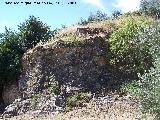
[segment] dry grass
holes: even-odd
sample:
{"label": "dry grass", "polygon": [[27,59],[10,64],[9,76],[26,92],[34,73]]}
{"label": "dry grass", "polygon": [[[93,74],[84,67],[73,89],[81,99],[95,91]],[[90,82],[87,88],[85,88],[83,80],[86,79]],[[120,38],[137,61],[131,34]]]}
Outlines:
{"label": "dry grass", "polygon": [[[126,15],[123,15],[118,18],[116,19],[111,19],[111,18],[107,20],[99,22],[93,22],[86,25],[85,26],[76,24],[66,28],[61,29],[56,36],[57,37],[59,37],[65,34],[67,35],[71,34],[75,34],[77,30],[77,28],[88,28],[86,27],[93,28],[103,28],[104,30],[108,30],[108,28],[110,32],[111,31],[116,27],[120,26],[122,23],[128,19],[128,17],[131,17],[137,21],[140,21],[145,19],[145,17],[144,16],[134,15],[128,15],[130,16]],[[153,23],[154,19],[155,18],[148,17],[150,18],[147,18],[149,22]]]}
{"label": "dry grass", "polygon": [[97,102],[97,100],[92,99],[89,103],[85,104],[88,106],[81,108],[76,108],[68,112],[64,113],[60,113],[56,115],[49,115],[45,117],[41,118],[37,118],[33,117],[30,113],[23,115],[18,116],[11,119],[12,120],[153,120],[153,116],[149,115],[146,116],[141,113],[138,108],[139,104],[138,100],[136,98],[128,96],[119,97],[118,95],[113,95],[112,98],[111,102],[105,103],[103,103],[103,99],[101,102]]}
{"label": "dry grass", "polygon": [[55,119],[60,120],[153,120],[153,117],[148,115],[146,118],[139,110],[138,107],[138,103],[136,103],[136,100],[124,100],[123,98],[119,98],[112,103],[100,105],[97,105],[95,102],[91,101],[86,108],[79,109],[68,112],[65,114],[61,114]]}
{"label": "dry grass", "polygon": [[[51,45],[54,45],[55,42],[60,40],[60,39],[64,41],[64,42],[77,41],[83,41],[85,39],[89,39],[87,38],[88,36],[84,38],[85,37],[80,37],[76,36],[77,27],[78,28],[102,28],[107,31],[110,32],[114,30],[116,28],[121,26],[123,22],[124,22],[129,18],[127,17],[131,17],[137,21],[140,21],[145,19],[145,17],[143,16],[133,15],[129,16],[127,15],[123,15],[118,18],[116,19],[111,19],[111,18],[107,20],[99,22],[93,22],[86,25],[85,26],[76,24],[69,26],[70,27],[60,29],[57,34],[56,34],[54,38],[51,38],[48,42],[44,43],[41,42],[35,46],[35,48],[39,46],[42,46],[46,48],[47,47]],[[151,24],[152,23],[154,22],[154,18],[149,17],[148,20]],[[33,52],[33,48],[32,50],[28,50],[28,52]],[[73,40],[74,38],[74,41]]]}

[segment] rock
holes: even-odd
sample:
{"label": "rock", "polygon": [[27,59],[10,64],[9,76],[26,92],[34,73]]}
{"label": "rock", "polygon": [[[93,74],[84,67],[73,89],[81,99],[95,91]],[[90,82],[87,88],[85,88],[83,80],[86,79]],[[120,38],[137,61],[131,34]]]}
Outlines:
{"label": "rock", "polygon": [[[81,36],[85,36],[86,37],[88,34],[89,36],[99,35],[100,33],[103,34],[103,36],[106,36],[107,35],[107,31],[102,28],[89,28],[89,27],[85,28],[82,27],[82,28],[77,28],[76,35],[81,37]],[[102,36],[102,35],[101,36]]]}
{"label": "rock", "polygon": [[107,68],[106,54],[107,50],[107,46],[105,40],[101,37],[96,37],[84,40],[84,42],[76,44],[72,43],[67,44],[60,40],[53,43],[41,45],[34,48],[25,53],[23,57],[22,62],[23,70],[18,82],[19,86],[19,90],[21,94],[21,99],[17,99],[5,109],[5,111],[3,114],[4,117],[11,117],[17,115],[23,114],[29,111],[32,111],[33,116],[44,116],[50,113],[55,114],[65,110],[66,102],[66,98],[71,95],[73,95],[84,90],[89,90],[93,92],[100,90],[103,85],[109,80],[109,76],[110,74]]}
{"label": "rock", "polygon": [[19,105],[17,106],[19,107],[18,114],[22,114],[25,113],[31,109],[32,105],[32,100],[30,99],[25,100],[21,101]]}
{"label": "rock", "polygon": [[13,81],[15,82],[11,82],[7,84],[5,84],[3,89],[2,96],[4,104],[11,104],[14,100],[18,98],[19,94],[19,91],[17,82]]}
{"label": "rock", "polygon": [[5,112],[2,114],[3,118],[9,118],[17,115],[18,109],[19,108],[15,105],[12,104],[10,105],[5,108]]}
{"label": "rock", "polygon": [[16,99],[13,103],[6,107],[4,113],[2,114],[3,118],[8,118],[18,115],[23,114],[30,110],[31,106],[32,106],[31,103],[31,99],[24,100],[18,99]]}
{"label": "rock", "polygon": [[[51,44],[49,44],[38,46],[31,50],[26,53],[25,54],[22,60],[23,71],[19,80],[19,84],[20,90],[23,94],[26,97],[30,97],[34,94],[45,91],[49,86],[53,86],[50,84],[56,84],[56,82],[58,82],[58,86],[67,85],[65,86],[76,87],[78,88],[94,90],[98,88],[99,89],[101,85],[105,83],[104,81],[108,81],[107,76],[104,80],[103,74],[105,74],[105,76],[109,75],[109,72],[106,65],[107,65],[106,56],[107,49],[107,45],[105,41],[102,37],[94,37],[96,38],[92,38],[84,40],[84,42],[78,44],[70,43],[67,44],[62,41],[57,41]],[[97,85],[93,84],[96,83],[97,81]]]}
{"label": "rock", "polygon": [[40,96],[39,97],[35,99],[37,100],[32,99],[20,100],[22,99],[17,99],[11,104],[5,108],[5,112],[2,114],[3,118],[8,118],[19,115],[26,113],[29,111],[33,111],[30,113],[33,114],[35,117],[40,116],[44,116],[50,113],[55,114],[59,112],[61,112],[65,110],[61,107],[56,105],[56,101],[58,102],[59,100],[57,96],[51,96],[53,95],[44,96],[42,95]]}

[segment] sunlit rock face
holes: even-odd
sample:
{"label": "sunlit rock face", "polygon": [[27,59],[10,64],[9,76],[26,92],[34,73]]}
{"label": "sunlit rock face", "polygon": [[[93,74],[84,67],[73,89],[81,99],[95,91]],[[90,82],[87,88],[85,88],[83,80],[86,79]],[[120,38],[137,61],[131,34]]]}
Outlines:
{"label": "sunlit rock face", "polygon": [[102,84],[105,84],[109,79],[109,74],[107,68],[107,60],[106,56],[107,50],[107,45],[105,41],[102,37],[96,37],[88,39],[87,39],[82,42],[78,43],[64,43],[61,39],[56,42],[51,43],[43,45],[40,46],[40,45],[31,50],[26,53],[25,54],[22,60],[23,71],[21,76],[19,80],[19,87],[23,97],[30,97],[34,94],[40,92],[45,92],[45,93],[49,92],[48,88],[53,85],[58,85],[60,89],[63,86],[75,87],[80,88],[88,89],[92,91],[93,91],[100,88]]}

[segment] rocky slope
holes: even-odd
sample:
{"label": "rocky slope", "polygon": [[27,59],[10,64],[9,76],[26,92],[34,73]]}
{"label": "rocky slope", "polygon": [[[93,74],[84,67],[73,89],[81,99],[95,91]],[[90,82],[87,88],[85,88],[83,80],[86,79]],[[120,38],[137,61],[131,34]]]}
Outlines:
{"label": "rocky slope", "polygon": [[[85,36],[82,41],[76,41],[75,39],[71,42],[66,42],[64,37],[55,39],[48,43],[42,45],[38,45],[24,54],[22,61],[23,70],[21,75],[18,81],[18,86],[19,90],[17,99],[12,103],[8,106],[2,116],[5,117],[4,118],[22,114],[28,111],[34,111],[38,115],[42,114],[53,113],[63,111],[66,109],[67,102],[67,98],[74,95],[88,91],[88,92],[97,93],[111,80],[111,75],[107,67],[107,52],[108,48],[107,43],[104,38],[104,37],[108,35],[103,29],[96,28],[89,29],[91,28],[82,28],[78,33],[80,32],[80,36],[86,35]],[[103,33],[103,37],[98,34]],[[97,34],[94,36],[91,34]]]}
{"label": "rocky slope", "polygon": [[138,110],[140,104],[138,99],[136,97],[129,95],[120,96],[116,93],[109,93],[109,94],[102,97],[94,98],[91,99],[89,103],[85,103],[86,106],[81,108],[80,107],[76,107],[71,110],[67,112],[63,112],[58,114],[51,114],[44,116],[38,117],[34,116],[33,112],[29,112],[25,114],[18,116],[13,117],[12,120],[153,120],[153,116],[149,115],[146,116],[140,112],[139,108]]}
{"label": "rocky slope", "polygon": [[[22,62],[23,70],[21,75],[17,82],[9,85],[5,86],[5,90],[3,90],[3,99],[6,103],[11,105],[6,107],[5,111],[2,115],[2,118],[17,119],[56,119],[75,120],[88,119],[95,120],[93,119],[108,120],[112,119],[116,120],[125,119],[132,120],[142,120],[142,114],[138,110],[139,103],[137,99],[131,96],[132,97],[125,98],[125,96],[121,97],[114,95],[108,95],[107,93],[102,97],[97,98],[92,96],[102,93],[102,88],[107,88],[108,83],[114,79],[112,75],[109,70],[109,64],[108,66],[107,56],[108,48],[107,39],[110,33],[116,25],[118,25],[120,21],[115,20],[114,22],[107,23],[103,22],[94,24],[93,28],[93,24],[86,26],[82,26],[79,28],[76,26],[72,28],[68,28],[60,30],[57,34],[52,40],[47,43],[37,45],[32,49],[26,52],[23,57]],[[68,107],[76,108],[64,114]],[[87,94],[88,92],[92,94],[89,97]],[[49,114],[52,114],[46,118],[45,116]],[[86,106],[85,102],[89,102]],[[84,107],[80,110],[79,107]],[[147,119],[152,120],[152,117]]]}
{"label": "rocky slope", "polygon": [[62,41],[61,40],[49,45],[45,44],[46,45],[39,46],[27,52],[24,56],[22,62],[23,67],[23,71],[20,79],[19,82],[20,91],[22,92],[24,96],[31,97],[33,93],[34,94],[43,91],[49,87],[56,84],[60,87],[74,87],[79,88],[96,90],[98,86],[95,86],[97,82],[97,84],[105,82],[110,79],[109,78],[109,73],[107,70],[107,62],[106,55],[107,47],[103,38],[99,37],[94,37],[96,38],[91,38],[84,41],[84,43],[77,43],[79,44],[70,43],[66,44]]}

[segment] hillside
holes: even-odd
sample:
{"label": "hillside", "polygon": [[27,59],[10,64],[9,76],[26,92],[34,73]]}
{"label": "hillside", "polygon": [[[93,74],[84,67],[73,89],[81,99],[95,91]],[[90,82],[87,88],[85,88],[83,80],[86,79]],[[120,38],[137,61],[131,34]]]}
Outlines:
{"label": "hillside", "polygon": [[[46,42],[39,42],[32,48],[28,48],[23,55],[21,61],[22,68],[19,77],[15,81],[5,84],[4,90],[0,88],[1,93],[0,100],[1,101],[8,105],[3,112],[2,119],[23,120],[39,119],[58,120],[116,120],[153,120],[154,116],[153,114],[148,114],[146,115],[140,111],[139,106],[141,106],[141,100],[139,96],[132,91],[137,90],[136,86],[138,79],[137,72],[142,74],[150,69],[153,65],[151,62],[151,56],[147,42],[141,42],[136,35],[139,35],[139,31],[146,27],[148,25],[152,25],[155,23],[155,19],[151,17],[146,18],[145,16],[137,13],[133,13],[131,14],[125,14],[116,18],[112,18],[98,22],[96,21],[91,22],[86,25],[80,25],[76,24],[72,26],[58,30],[56,34]],[[136,81],[135,85],[132,81]]]}

